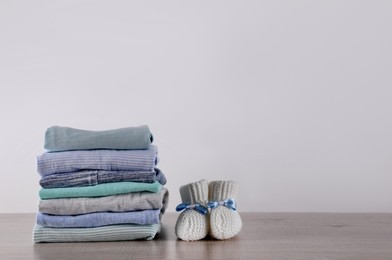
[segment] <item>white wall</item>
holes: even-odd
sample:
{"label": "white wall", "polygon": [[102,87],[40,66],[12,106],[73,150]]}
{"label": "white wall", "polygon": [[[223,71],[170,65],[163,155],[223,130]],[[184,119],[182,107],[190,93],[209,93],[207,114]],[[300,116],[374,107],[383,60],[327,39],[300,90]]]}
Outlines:
{"label": "white wall", "polygon": [[205,178],[209,180],[230,179],[239,180],[241,188],[238,200],[239,211],[279,211],[392,212],[392,134],[392,76],[391,1],[114,1],[0,1],[0,76],[1,150],[0,212],[35,212],[38,199],[39,181],[35,166],[35,156],[43,152],[43,136],[47,127],[57,125],[94,130],[100,130],[148,124],[155,136],[161,159],[159,166],[166,174],[171,195],[170,212],[180,202],[179,185]]}

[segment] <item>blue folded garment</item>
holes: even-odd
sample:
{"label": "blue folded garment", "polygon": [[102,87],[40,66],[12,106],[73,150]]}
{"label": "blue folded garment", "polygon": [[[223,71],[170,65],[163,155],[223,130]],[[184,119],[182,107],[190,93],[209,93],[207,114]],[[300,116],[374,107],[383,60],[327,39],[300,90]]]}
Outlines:
{"label": "blue folded garment", "polygon": [[84,170],[75,172],[56,174],[57,173],[44,176],[40,179],[40,184],[42,188],[62,188],[71,187],[94,186],[98,184],[116,182],[136,182],[151,183],[157,180],[160,184],[165,185],[166,183],[166,179],[164,174],[156,167],[153,172],[137,171],[116,171],[94,170]]}
{"label": "blue folded garment", "polygon": [[43,176],[56,173],[73,172],[83,170],[96,170],[119,171],[153,171],[158,162],[158,151],[156,146],[151,145],[149,149],[145,150],[94,150],[74,151],[70,151],[45,153],[37,157],[37,170],[40,175]]}
{"label": "blue folded garment", "polygon": [[125,212],[104,212],[92,213],[80,215],[69,216],[59,215],[52,215],[38,212],[37,217],[37,224],[46,227],[70,228],[95,227],[104,226],[108,225],[125,224],[138,224],[142,225],[153,224],[159,224],[161,216],[161,209],[157,209],[153,210],[148,210]]}
{"label": "blue folded garment", "polygon": [[48,152],[95,149],[148,149],[153,140],[153,137],[147,125],[136,127],[130,127],[118,129],[99,131],[95,131],[83,130],[67,127],[54,126],[47,129],[45,135],[45,142],[44,147]]}

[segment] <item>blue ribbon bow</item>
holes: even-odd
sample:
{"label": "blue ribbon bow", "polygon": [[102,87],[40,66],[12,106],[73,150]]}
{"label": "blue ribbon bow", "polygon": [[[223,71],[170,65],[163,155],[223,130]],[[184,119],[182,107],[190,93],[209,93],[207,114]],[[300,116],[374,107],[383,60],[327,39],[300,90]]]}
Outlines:
{"label": "blue ribbon bow", "polygon": [[199,204],[193,204],[185,203],[181,203],[176,207],[176,211],[178,212],[184,210],[192,209],[197,211],[198,212],[203,215],[207,214],[208,210],[207,208]]}
{"label": "blue ribbon bow", "polygon": [[236,211],[236,204],[234,200],[235,199],[226,199],[228,200],[220,201],[209,201],[207,204],[208,208],[214,209],[215,208],[221,205],[225,206],[226,207],[235,211]]}

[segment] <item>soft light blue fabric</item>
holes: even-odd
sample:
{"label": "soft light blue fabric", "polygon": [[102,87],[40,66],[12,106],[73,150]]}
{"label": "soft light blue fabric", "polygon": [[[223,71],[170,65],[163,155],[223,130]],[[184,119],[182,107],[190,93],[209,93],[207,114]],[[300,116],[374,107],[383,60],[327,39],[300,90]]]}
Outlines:
{"label": "soft light blue fabric", "polygon": [[153,140],[153,137],[147,125],[136,127],[131,127],[101,131],[95,131],[83,130],[67,127],[54,126],[47,129],[45,135],[45,142],[44,147],[48,152],[62,151],[77,150],[100,149],[148,149]]}
{"label": "soft light blue fabric", "polygon": [[96,170],[119,171],[147,171],[152,172],[158,162],[158,150],[156,146],[151,145],[149,149],[145,150],[96,150],[72,151],[45,153],[37,157],[37,170],[40,175],[43,176],[56,173],[73,172],[83,170]]}
{"label": "soft light blue fabric", "polygon": [[84,170],[75,172],[56,174],[52,174],[41,177],[40,183],[41,187],[46,188],[59,188],[74,187],[93,186],[98,184],[116,182],[127,182],[125,181],[138,182],[151,183],[157,180],[160,184],[165,185],[166,183],[166,179],[163,173],[159,169],[155,168],[153,172],[137,171],[116,171],[94,170]]}
{"label": "soft light blue fabric", "polygon": [[44,214],[39,212],[37,215],[37,224],[47,227],[72,228],[85,227],[96,227],[108,225],[123,224],[138,224],[142,225],[151,224],[156,224],[160,223],[160,216],[161,212],[160,208],[155,210],[148,210],[125,212],[106,212],[92,213],[80,215],[71,216],[55,215]]}

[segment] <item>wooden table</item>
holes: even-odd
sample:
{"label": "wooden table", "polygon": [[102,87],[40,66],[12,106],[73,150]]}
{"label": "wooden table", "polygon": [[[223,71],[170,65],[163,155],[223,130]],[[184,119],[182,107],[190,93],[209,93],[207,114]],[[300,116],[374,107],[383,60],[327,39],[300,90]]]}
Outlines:
{"label": "wooden table", "polygon": [[163,226],[160,236],[151,241],[104,242],[88,243],[53,243],[33,244],[31,237],[35,218],[34,214],[0,214],[0,225],[1,229],[0,242],[0,259],[125,259],[291,259],[356,259],[392,259],[392,214],[294,213],[241,213],[244,225],[240,234],[235,238],[223,241],[207,240],[192,242],[178,241],[174,233],[174,226],[178,213],[169,213],[163,216]]}

